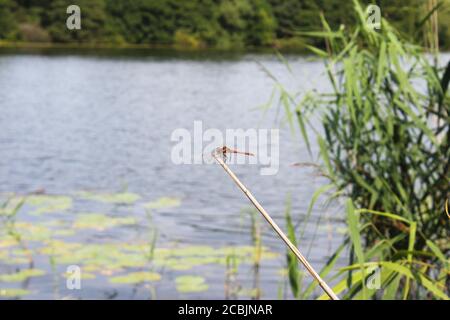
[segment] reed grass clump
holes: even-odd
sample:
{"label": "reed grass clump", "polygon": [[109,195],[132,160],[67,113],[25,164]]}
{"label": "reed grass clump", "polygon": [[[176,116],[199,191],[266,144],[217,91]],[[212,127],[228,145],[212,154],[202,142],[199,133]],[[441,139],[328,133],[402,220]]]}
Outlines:
{"label": "reed grass clump", "polygon": [[[450,194],[450,108],[448,90],[450,75],[450,63],[442,69],[420,46],[407,42],[386,20],[382,19],[380,31],[374,30],[366,23],[367,17],[358,1],[353,1],[357,19],[356,25],[350,29],[343,26],[337,31],[332,30],[323,17],[323,31],[303,33],[308,36],[321,37],[326,41],[325,49],[310,48],[324,59],[331,92],[307,93],[300,102],[290,95],[290,103],[286,110],[288,120],[292,123],[296,120],[308,145],[309,138],[305,127],[309,126],[317,133],[322,163],[321,170],[335,190],[334,196],[345,197],[349,235],[343,247],[349,247],[349,266],[339,271],[335,277],[342,279],[333,290],[338,294],[345,293],[344,298],[437,298],[448,299],[450,236],[449,220],[444,211],[445,202]],[[375,267],[382,271],[380,288],[372,289],[365,285]],[[322,127],[319,131],[310,123],[313,116],[319,117]],[[335,261],[334,255],[321,274],[328,274]]]}

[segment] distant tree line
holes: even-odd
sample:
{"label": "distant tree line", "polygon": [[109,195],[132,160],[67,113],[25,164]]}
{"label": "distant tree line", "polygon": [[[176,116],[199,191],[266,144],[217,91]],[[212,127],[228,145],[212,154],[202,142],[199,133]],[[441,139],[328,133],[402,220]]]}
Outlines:
{"label": "distant tree line", "polygon": [[[0,0],[0,40],[11,41],[104,44],[140,44],[187,47],[195,48],[210,47],[223,49],[272,46],[287,48],[300,48],[307,42],[315,41],[298,36],[297,31],[316,31],[322,28],[320,13],[323,13],[330,25],[335,28],[341,25],[350,26],[354,18],[352,1],[332,0]],[[412,35],[420,21],[426,14],[424,0],[377,0],[375,1],[360,1],[364,4],[374,3],[380,6],[383,16],[406,34]],[[445,4],[440,9],[439,34],[442,47],[450,47],[450,0],[444,0]],[[81,7],[82,30],[70,30],[66,29],[67,6],[75,4]]]}

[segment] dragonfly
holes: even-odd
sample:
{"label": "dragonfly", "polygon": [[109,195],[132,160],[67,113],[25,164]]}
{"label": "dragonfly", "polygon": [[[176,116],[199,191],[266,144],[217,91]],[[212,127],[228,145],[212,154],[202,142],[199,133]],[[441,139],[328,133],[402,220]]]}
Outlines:
{"label": "dragonfly", "polygon": [[212,151],[211,156],[215,158],[221,158],[225,163],[227,159],[227,154],[228,156],[231,154],[240,154],[250,156],[254,156],[254,154],[249,152],[240,151],[235,149],[232,149],[226,146],[222,146],[217,148]]}

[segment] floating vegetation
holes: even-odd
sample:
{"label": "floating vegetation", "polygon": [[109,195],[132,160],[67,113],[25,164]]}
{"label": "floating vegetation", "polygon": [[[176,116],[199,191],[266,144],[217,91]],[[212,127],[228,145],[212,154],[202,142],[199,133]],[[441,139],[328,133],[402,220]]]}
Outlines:
{"label": "floating vegetation", "polygon": [[[8,248],[17,244],[18,243],[14,240],[10,238],[6,238],[8,239],[0,239],[0,249]],[[0,251],[1,253],[5,253],[5,251]]]}
{"label": "floating vegetation", "polygon": [[19,265],[28,264],[30,261],[29,257],[30,253],[28,250],[16,247],[12,247],[9,251],[2,251],[2,254],[0,254],[0,260],[5,260],[7,264],[12,265]]}
{"label": "floating vegetation", "polygon": [[202,257],[195,257],[175,258],[159,259],[155,259],[155,265],[161,267],[165,267],[172,270],[182,271],[183,270],[189,270],[195,267],[210,264],[217,263],[215,264],[219,264],[224,260],[217,257],[209,257],[206,256]]}
{"label": "floating vegetation", "polygon": [[39,248],[39,253],[47,255],[69,255],[76,250],[81,248],[83,247],[81,243],[66,242],[59,240],[52,240],[44,243],[48,245],[46,246],[40,249]]}
{"label": "floating vegetation", "polygon": [[153,272],[134,272],[123,276],[119,276],[110,278],[109,280],[111,283],[120,284],[133,284],[145,282],[159,281],[161,279],[161,275],[157,273]]}
{"label": "floating vegetation", "polygon": [[0,289],[0,297],[7,298],[11,298],[23,296],[31,294],[31,291],[23,289],[15,289],[10,288],[6,289]]}
{"label": "floating vegetation", "polygon": [[167,197],[163,197],[154,201],[146,203],[144,206],[147,209],[158,209],[171,208],[180,206],[181,202],[181,200],[177,198]]}
{"label": "floating vegetation", "polygon": [[[85,272],[81,272],[80,275],[81,279],[84,280],[88,280],[95,279],[96,277],[96,275],[92,273]],[[73,277],[73,273],[67,272],[65,273],[64,273],[61,275],[65,278]]]}
{"label": "floating vegetation", "polygon": [[98,193],[84,192],[79,193],[80,197],[89,200],[101,202],[105,203],[122,204],[132,204],[139,200],[140,196],[136,194],[127,192],[119,193]]}
{"label": "floating vegetation", "polygon": [[[156,238],[151,234],[148,239],[141,226],[149,226],[140,222],[146,217],[130,216],[129,212],[122,213],[123,208],[112,208],[107,204],[133,204],[139,200],[141,196],[130,193],[106,194],[97,194],[84,192],[73,197],[58,195],[34,195],[26,196],[9,194],[4,205],[0,203],[0,207],[7,216],[0,216],[0,283],[8,283],[23,282],[30,278],[41,276],[51,272],[56,276],[57,281],[63,281],[73,274],[64,272],[68,265],[76,265],[80,267],[82,281],[106,282],[109,286],[134,284],[159,281],[163,279],[162,271],[169,271],[177,276],[182,271],[198,272],[200,268],[223,268],[229,255],[234,254],[236,264],[246,264],[250,266],[253,262],[255,250],[254,246],[236,246],[214,247],[206,245],[194,245],[168,244],[164,247],[156,247]],[[180,293],[207,291],[208,286],[202,277],[184,275],[175,279],[175,286]],[[182,203],[180,199],[169,197],[164,197],[144,204],[145,208],[153,210],[176,207]],[[85,199],[101,202],[112,215],[98,212],[80,211],[79,205],[86,207]],[[12,288],[2,288],[0,298],[9,298],[26,296],[37,292]],[[272,259],[278,256],[264,247],[260,250],[262,259]],[[37,263],[43,270],[30,268]],[[12,273],[6,272],[12,267],[18,272]],[[45,213],[58,213],[58,215],[40,215]],[[109,232],[119,236],[111,238]],[[143,208],[140,204],[133,208]],[[133,233],[137,238],[129,238]],[[134,228],[120,229],[126,226]],[[155,227],[150,225],[151,231]],[[31,217],[37,214],[42,216]]]}
{"label": "floating vegetation", "polygon": [[[237,261],[243,263],[248,262],[252,262],[253,247],[244,246],[216,248],[204,246],[187,246],[179,248],[155,248],[154,253],[154,259],[150,262],[144,253],[149,244],[85,244],[65,242],[58,240],[54,240],[45,247],[40,249],[40,253],[52,255],[57,264],[81,264],[89,266],[89,271],[100,270],[104,268],[115,271],[119,271],[125,268],[134,267],[143,267],[151,263],[157,267],[165,268],[173,270],[188,270],[198,266],[210,264],[225,264],[226,257],[231,250],[234,250]],[[262,259],[272,259],[278,256],[263,247],[262,254]]]}
{"label": "floating vegetation", "polygon": [[27,222],[17,222],[15,225],[23,240],[24,239],[30,241],[41,241],[49,239],[51,239],[52,235],[52,233],[50,229],[38,224],[35,224]]}
{"label": "floating vegetation", "polygon": [[30,213],[35,215],[50,213],[64,212],[72,208],[73,203],[72,198],[67,196],[51,195],[33,195],[25,198],[26,205],[27,204],[37,208]]}
{"label": "floating vegetation", "polygon": [[0,275],[0,282],[21,282],[31,277],[35,277],[44,275],[45,271],[37,269],[25,269],[18,272],[11,274],[4,274]]}
{"label": "floating vegetation", "polygon": [[175,279],[177,291],[181,293],[189,293],[200,292],[208,290],[208,286],[204,278],[200,276],[196,276],[184,275],[185,276],[180,276]]}
{"label": "floating vegetation", "polygon": [[16,210],[19,207],[23,204],[26,204],[34,209],[28,213],[37,215],[46,213],[65,212],[72,208],[73,203],[72,198],[67,196],[57,195],[46,195],[30,195],[26,196],[18,195],[9,195],[4,204],[0,208],[0,215],[12,215]]}
{"label": "floating vegetation", "polygon": [[261,294],[260,289],[256,288],[242,288],[240,289],[239,289],[238,293],[237,293],[239,297],[249,297],[253,299],[259,298]]}
{"label": "floating vegetation", "polygon": [[63,237],[75,235],[77,233],[73,230],[65,229],[58,229],[60,230],[55,230],[52,232],[53,236],[56,236]]}
{"label": "floating vegetation", "polygon": [[132,217],[126,217],[120,218],[114,217],[110,217],[104,214],[96,213],[84,213],[78,215],[73,227],[77,229],[94,229],[98,231],[102,231],[106,229],[121,225],[129,225],[136,224],[136,220]]}

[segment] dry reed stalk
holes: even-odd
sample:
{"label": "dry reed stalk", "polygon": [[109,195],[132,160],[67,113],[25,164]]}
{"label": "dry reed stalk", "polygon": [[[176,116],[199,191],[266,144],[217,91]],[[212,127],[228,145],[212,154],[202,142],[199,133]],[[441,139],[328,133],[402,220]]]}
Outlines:
{"label": "dry reed stalk", "polygon": [[256,208],[263,216],[289,248],[296,256],[300,262],[301,262],[311,275],[318,283],[328,296],[333,300],[340,300],[337,296],[332,290],[314,269],[293,243],[289,239],[270,216],[262,206],[256,199],[231,170],[219,155],[213,153],[214,158],[223,168],[243,192]]}

